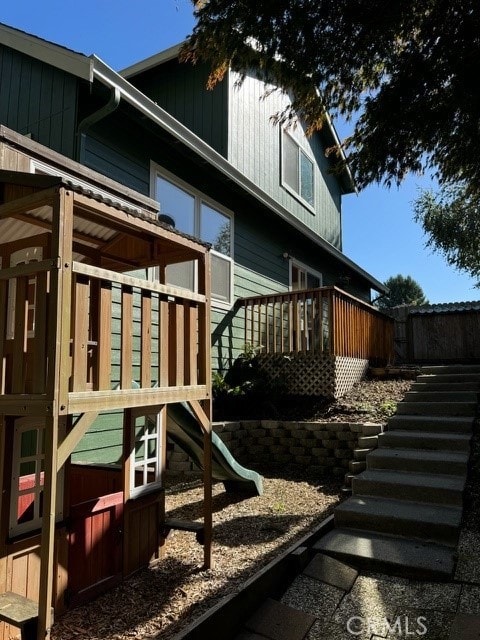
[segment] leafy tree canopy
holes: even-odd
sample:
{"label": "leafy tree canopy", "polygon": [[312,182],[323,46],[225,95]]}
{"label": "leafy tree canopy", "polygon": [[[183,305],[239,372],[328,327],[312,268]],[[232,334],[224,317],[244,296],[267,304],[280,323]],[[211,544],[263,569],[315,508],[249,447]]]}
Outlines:
{"label": "leafy tree canopy", "polygon": [[475,192],[462,182],[457,184],[445,186],[436,194],[431,191],[423,191],[415,202],[414,207],[415,219],[422,224],[424,230],[428,236],[427,245],[443,255],[449,264],[454,267],[466,271],[477,280],[477,288],[480,284],[480,190]]}
{"label": "leafy tree canopy", "polygon": [[404,0],[397,2],[386,0],[255,0],[205,0],[196,3],[198,22],[184,52],[184,59],[206,61],[211,65],[210,86],[221,80],[229,66],[240,73],[249,68],[293,96],[292,110],[277,115],[280,122],[287,122],[297,114],[306,121],[312,131],[321,128],[327,111],[334,117],[340,114],[347,119],[357,118],[353,134],[344,144],[352,171],[360,188],[374,182],[399,183],[407,172],[433,168],[441,182],[451,183],[462,180],[470,191],[480,191],[480,164],[478,160],[480,97],[476,84],[480,73],[480,2],[476,0]]}
{"label": "leafy tree canopy", "polygon": [[388,278],[384,283],[390,292],[386,295],[376,300],[376,306],[380,309],[385,310],[402,304],[415,305],[429,304],[420,285],[410,276],[405,277],[400,274]]}

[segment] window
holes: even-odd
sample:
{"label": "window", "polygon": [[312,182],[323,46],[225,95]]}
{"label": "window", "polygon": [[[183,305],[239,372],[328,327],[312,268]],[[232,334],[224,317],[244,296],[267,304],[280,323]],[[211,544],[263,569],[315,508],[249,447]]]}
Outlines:
{"label": "window", "polygon": [[[42,527],[45,444],[45,425],[36,418],[21,418],[15,421],[14,434],[9,529],[10,537],[39,529]],[[63,492],[62,468],[59,475],[61,476],[57,485],[57,520],[62,517]]]}
{"label": "window", "polygon": [[[212,300],[219,306],[232,304],[233,288],[233,253],[232,249],[233,229],[233,216],[218,205],[165,172],[159,173],[158,168],[153,169],[153,184],[154,198],[159,201],[161,213],[173,218],[177,230],[191,235],[211,244],[212,272]],[[167,280],[170,284],[193,290],[197,290],[197,277],[195,265],[193,261],[167,266]]]}
{"label": "window", "polygon": [[288,132],[282,130],[282,184],[297,195],[312,208],[314,207],[314,166],[313,162],[305,152]]}
{"label": "window", "polygon": [[322,274],[309,268],[301,263],[297,262],[291,261],[290,266],[290,287],[292,291],[317,288],[322,286]]}
{"label": "window", "polygon": [[148,491],[160,488],[162,484],[162,426],[161,414],[151,409],[148,414],[140,411],[132,411],[132,440],[133,446],[130,458],[130,497],[135,497]]}
{"label": "window", "polygon": [[[27,301],[27,316],[26,320],[27,328],[27,338],[34,338],[35,324],[36,283],[36,277],[34,276],[29,278],[28,282]],[[33,247],[18,250],[10,255],[10,266],[12,267],[42,260],[43,248],[41,247],[31,246]],[[16,280],[10,280],[7,307],[7,339],[13,339],[15,334],[15,317],[16,295]]]}

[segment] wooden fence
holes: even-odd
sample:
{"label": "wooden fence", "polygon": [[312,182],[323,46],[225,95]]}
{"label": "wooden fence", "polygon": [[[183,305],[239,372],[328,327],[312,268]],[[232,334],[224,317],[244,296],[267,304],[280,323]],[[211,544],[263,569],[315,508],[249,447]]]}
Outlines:
{"label": "wooden fence", "polygon": [[426,312],[419,313],[415,307],[402,306],[391,310],[395,321],[395,353],[397,362],[423,363],[448,362],[473,362],[480,361],[480,310],[476,309],[454,310],[447,312],[433,309]]}

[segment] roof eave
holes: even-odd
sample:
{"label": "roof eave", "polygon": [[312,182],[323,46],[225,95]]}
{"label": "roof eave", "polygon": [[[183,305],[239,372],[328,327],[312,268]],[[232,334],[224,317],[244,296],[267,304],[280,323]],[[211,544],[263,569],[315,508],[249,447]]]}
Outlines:
{"label": "roof eave", "polygon": [[18,51],[87,81],[92,82],[93,78],[93,64],[91,58],[79,53],[73,51],[27,33],[0,23],[0,44]]}

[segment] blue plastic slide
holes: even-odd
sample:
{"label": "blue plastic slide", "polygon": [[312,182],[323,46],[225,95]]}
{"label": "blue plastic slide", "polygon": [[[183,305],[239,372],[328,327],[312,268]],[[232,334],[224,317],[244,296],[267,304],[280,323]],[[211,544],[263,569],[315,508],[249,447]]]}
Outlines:
{"label": "blue plastic slide", "polygon": [[[245,493],[249,495],[263,495],[263,477],[256,472],[245,468],[235,460],[226,446],[216,433],[212,433],[212,478],[223,482],[227,492],[233,492]],[[185,403],[168,404],[167,415],[167,433],[173,441],[181,447],[199,467],[203,469],[203,432],[194,415]]]}

